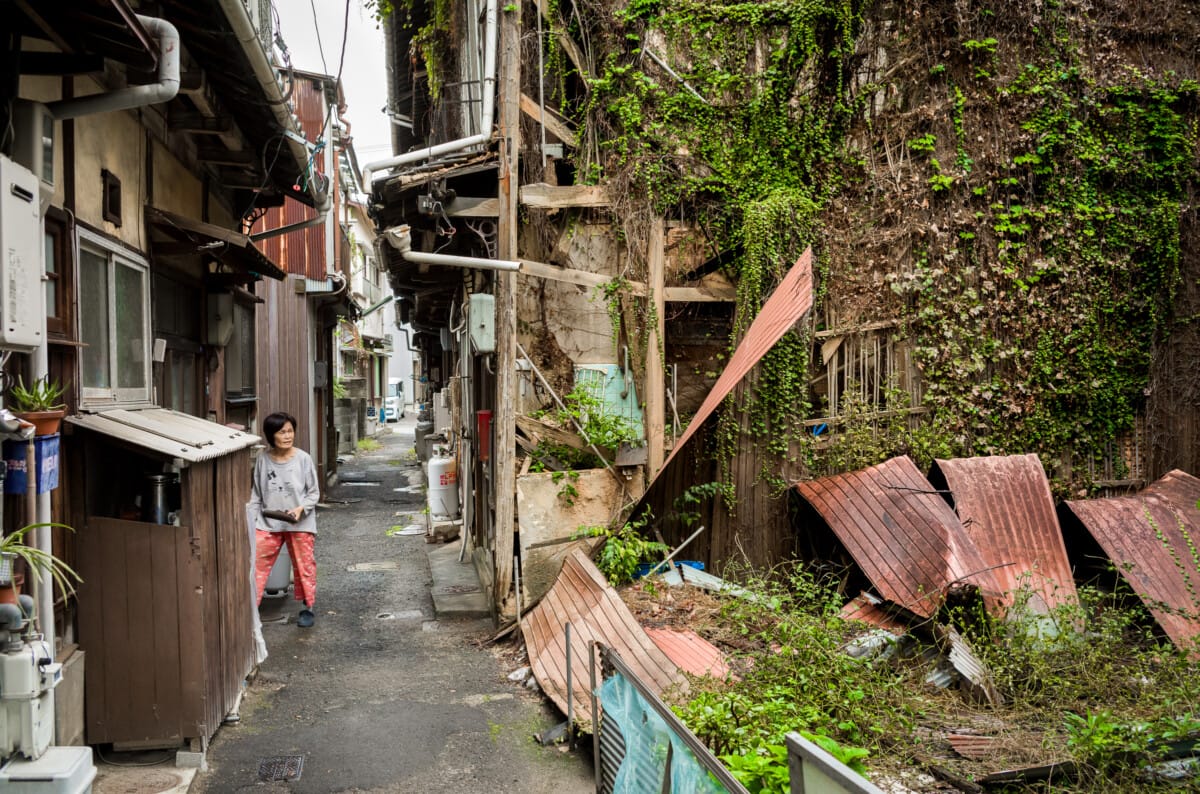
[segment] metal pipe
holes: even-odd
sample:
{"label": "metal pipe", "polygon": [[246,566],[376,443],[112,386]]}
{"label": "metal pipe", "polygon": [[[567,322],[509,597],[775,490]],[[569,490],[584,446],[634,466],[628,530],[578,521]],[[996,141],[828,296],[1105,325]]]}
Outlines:
{"label": "metal pipe", "polygon": [[664,565],[668,563],[705,529],[706,527],[702,525],[666,557],[646,574],[647,577],[654,574]]}
{"label": "metal pipe", "polygon": [[521,262],[513,260],[503,260],[419,252],[410,250],[402,253],[402,258],[415,263],[441,265],[503,271],[519,271]]}
{"label": "metal pipe", "polygon": [[[288,134],[294,130],[292,112],[283,100],[281,88],[275,76],[275,71],[268,58],[243,0],[219,0],[220,6],[250,62],[254,76],[267,94],[268,103],[298,163],[306,163],[309,155],[303,136]],[[330,201],[328,194],[320,190],[317,184],[318,180],[309,180],[308,191],[320,216],[324,216]]]}
{"label": "metal pipe", "polygon": [[[483,89],[480,132],[470,136],[369,163],[365,166],[363,178],[364,187],[368,192],[372,190],[372,175],[375,171],[392,168],[411,163],[418,162],[486,143],[491,139],[495,105],[496,62],[498,45],[497,0],[487,0],[485,11],[485,28]],[[240,0],[222,0],[223,3],[240,3]]]}
{"label": "metal pipe", "polygon": [[180,37],[176,27],[161,18],[135,15],[147,32],[157,38],[160,52],[157,74],[157,82],[152,84],[132,86],[112,91],[67,99],[47,103],[47,108],[56,120],[72,119],[88,115],[135,108],[165,102],[175,97],[178,92],[180,83]]}
{"label": "metal pipe", "polygon": [[255,242],[289,233],[295,231],[301,230],[322,224],[326,222],[328,216],[320,211],[318,207],[318,214],[316,217],[284,226],[255,233],[250,234],[249,238],[251,242]]}
{"label": "metal pipe", "polygon": [[600,722],[601,717],[599,713],[596,693],[597,689],[596,662],[596,641],[592,640],[588,642],[591,707],[593,735],[593,756],[595,787],[596,792],[600,792],[602,783],[601,766],[600,735],[601,731]]}

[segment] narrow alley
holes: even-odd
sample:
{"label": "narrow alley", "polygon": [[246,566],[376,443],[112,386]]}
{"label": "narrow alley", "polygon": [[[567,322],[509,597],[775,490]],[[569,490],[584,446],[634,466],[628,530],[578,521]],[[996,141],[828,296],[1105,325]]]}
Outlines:
{"label": "narrow alley", "polygon": [[[210,770],[197,776],[190,791],[207,793],[282,790],[297,792],[553,792],[563,794],[592,790],[592,770],[585,754],[540,747],[531,737],[560,719],[536,696],[505,679],[508,671],[491,651],[476,644],[493,633],[490,619],[436,619],[427,550],[442,548],[401,530],[424,519],[421,471],[412,451],[414,421],[410,418],[378,437],[383,447],[355,455],[341,469],[341,483],[329,491],[328,505],[319,509],[318,560],[319,578],[316,626],[306,630],[294,625],[298,604],[291,598],[265,598],[261,612],[269,654],[242,699],[239,722],[221,727],[206,756]],[[264,784],[258,771],[263,760],[297,755],[303,758],[299,779]]]}

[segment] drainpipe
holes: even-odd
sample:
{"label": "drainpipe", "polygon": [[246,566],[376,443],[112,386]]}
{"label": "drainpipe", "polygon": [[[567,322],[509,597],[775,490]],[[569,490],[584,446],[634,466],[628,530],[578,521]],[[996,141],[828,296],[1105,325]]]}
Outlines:
{"label": "drainpipe", "polygon": [[130,109],[165,102],[175,97],[179,90],[180,39],[177,29],[166,20],[136,14],[137,19],[149,34],[157,38],[160,52],[156,84],[133,86],[108,92],[47,103],[48,109],[56,120],[65,120],[98,113]]}
{"label": "drainpipe", "polygon": [[383,233],[389,244],[399,251],[404,260],[416,263],[462,267],[466,268],[508,271],[517,271],[521,268],[519,261],[449,255],[412,251],[410,228],[407,224],[387,229]]}
{"label": "drainpipe", "polygon": [[[298,163],[307,163],[309,153],[301,137],[289,134],[293,127],[293,117],[282,97],[282,90],[275,76],[275,70],[269,61],[243,0],[219,0],[219,4],[250,62],[255,77],[267,95],[268,102]],[[319,223],[327,211],[328,197],[317,185],[315,180],[310,180],[308,192],[318,210]]]}
{"label": "drainpipe", "polygon": [[486,143],[491,140],[494,111],[498,30],[497,17],[497,0],[487,0],[485,14],[485,42],[482,107],[480,130],[478,134],[369,163],[365,166],[363,179],[364,187],[369,193],[372,189],[372,175],[374,171],[393,168],[411,163],[418,162]]}

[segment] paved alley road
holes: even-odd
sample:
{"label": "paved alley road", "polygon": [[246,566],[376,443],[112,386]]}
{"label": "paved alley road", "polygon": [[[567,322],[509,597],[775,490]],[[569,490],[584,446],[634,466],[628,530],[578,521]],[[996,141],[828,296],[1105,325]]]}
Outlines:
{"label": "paved alley road", "polygon": [[[244,698],[240,723],[221,727],[208,752],[209,771],[196,777],[190,792],[476,792],[525,794],[591,792],[592,771],[583,756],[540,747],[529,737],[557,720],[540,699],[505,680],[507,670],[491,652],[473,643],[491,634],[491,621],[434,621],[425,541],[422,536],[386,535],[388,528],[415,523],[424,504],[420,470],[412,453],[412,419],[381,438],[383,449],[357,456],[341,469],[342,483],[329,491],[329,506],[318,512],[317,556],[319,573],[315,628],[302,630],[294,625],[298,604],[288,596],[285,603],[263,601],[263,621],[286,616],[288,623],[265,623],[264,634],[270,653]],[[260,759],[282,756],[304,756],[301,779],[285,783],[261,783],[258,774]]]}

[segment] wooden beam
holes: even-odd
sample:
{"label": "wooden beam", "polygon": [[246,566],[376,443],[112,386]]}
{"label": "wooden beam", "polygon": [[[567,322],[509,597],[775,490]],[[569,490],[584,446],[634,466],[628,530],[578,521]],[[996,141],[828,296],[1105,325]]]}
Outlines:
{"label": "wooden beam", "polygon": [[[493,430],[494,440],[492,454],[495,512],[493,525],[495,529],[493,563],[495,572],[492,593],[497,614],[504,615],[510,611],[509,596],[513,581],[516,486],[516,365],[517,351],[516,272],[498,271],[495,277],[495,404]],[[499,119],[501,170],[499,179],[498,256],[512,261],[518,258],[518,186],[520,170],[520,115],[519,106],[521,75],[521,6],[518,2],[513,10],[503,13],[500,20],[499,87]]]}
{"label": "wooden beam", "polygon": [[[521,259],[520,273],[540,278],[592,288],[610,284],[614,277],[576,269],[560,267],[532,260]],[[625,282],[630,294],[640,296],[646,295],[646,284],[639,282]]]}
{"label": "wooden beam", "polygon": [[220,134],[230,131],[233,125],[230,117],[209,117],[199,113],[177,112],[172,110],[167,119],[168,127],[171,131],[200,134]]}
{"label": "wooden beam", "polygon": [[548,209],[578,207],[606,207],[610,205],[606,189],[602,186],[581,185],[573,186],[553,186],[542,183],[523,185],[520,189],[520,203],[528,207]]}
{"label": "wooden beam", "polygon": [[451,217],[499,217],[500,200],[498,198],[470,197],[458,196],[445,207],[446,214]]}
{"label": "wooden beam", "polygon": [[252,151],[232,151],[218,147],[197,147],[197,161],[219,165],[242,166],[249,166],[257,164],[259,157]]}
{"label": "wooden beam", "polygon": [[578,148],[578,138],[568,122],[550,108],[540,106],[537,101],[525,94],[521,94],[520,101],[520,107],[523,112],[536,122],[544,124],[546,130],[552,134],[565,144],[574,148]]}
{"label": "wooden beam", "polygon": [[549,10],[549,0],[534,0],[540,14],[545,19],[560,45],[566,53],[581,76],[591,80],[594,76],[588,66],[588,62],[579,46],[563,28],[559,21],[551,17]]}
{"label": "wooden beam", "polygon": [[32,51],[25,51],[20,54],[20,69],[22,74],[31,75],[67,75],[102,72],[104,68],[104,57],[97,55],[57,53]]}
{"label": "wooden beam", "polygon": [[653,336],[648,341],[646,359],[645,394],[645,424],[648,454],[646,472],[648,486],[663,465],[665,458],[665,375],[663,353],[665,349],[665,301],[664,297],[665,277],[665,232],[663,218],[656,218],[650,223],[647,255],[649,294],[653,309],[651,316],[654,323]]}

